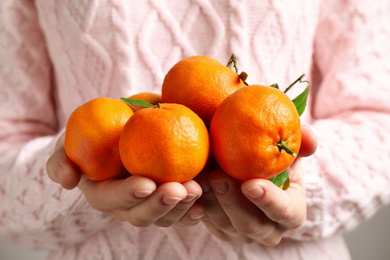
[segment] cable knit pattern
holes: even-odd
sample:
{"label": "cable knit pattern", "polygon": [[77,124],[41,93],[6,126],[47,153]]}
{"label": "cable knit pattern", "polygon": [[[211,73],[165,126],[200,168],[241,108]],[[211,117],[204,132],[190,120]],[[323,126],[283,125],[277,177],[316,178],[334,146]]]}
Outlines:
{"label": "cable knit pattern", "polygon": [[[331,0],[313,1],[186,0],[159,0],[137,1],[111,0],[2,0],[0,6],[0,234],[17,243],[30,247],[50,250],[50,259],[350,259],[340,235],[374,214],[378,208],[388,203],[390,199],[388,164],[390,141],[390,88],[390,47],[390,4],[388,0],[368,1]],[[220,241],[214,237],[200,224],[193,228],[161,227],[136,228],[127,223],[117,221],[112,216],[95,211],[87,203],[78,189],[67,191],[48,179],[44,165],[52,152],[57,138],[64,130],[68,116],[79,105],[98,96],[122,97],[142,91],[159,92],[164,75],[175,62],[189,55],[206,54],[225,63],[232,52],[237,55],[240,67],[249,74],[248,83],[272,84],[276,82],[283,88],[305,72],[312,80],[312,96],[302,121],[312,126],[319,139],[319,148],[316,155],[304,160],[308,210],[307,220],[302,227],[288,232],[285,239],[277,247],[266,247],[256,244],[244,245]],[[298,88],[291,96],[303,90]]]}

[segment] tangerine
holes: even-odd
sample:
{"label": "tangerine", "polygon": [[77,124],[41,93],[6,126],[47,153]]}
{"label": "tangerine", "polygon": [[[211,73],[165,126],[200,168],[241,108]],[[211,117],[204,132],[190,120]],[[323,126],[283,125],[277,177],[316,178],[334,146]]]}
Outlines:
{"label": "tangerine", "polygon": [[137,111],[129,120],[125,125],[120,139],[119,146],[120,155],[123,163],[127,170],[133,175],[141,175],[149,178],[159,183],[168,182],[185,182],[190,180],[200,173],[206,164],[210,153],[210,143],[208,131],[203,121],[191,110],[183,105],[165,103]]}
{"label": "tangerine", "polygon": [[162,102],[167,103],[177,103],[182,104],[188,107],[201,117],[208,125],[214,113],[220,103],[229,95],[239,89],[245,86],[244,82],[240,79],[236,72],[223,65],[218,61],[210,57],[201,55],[188,57],[181,60],[172,67],[165,76],[162,86]]}
{"label": "tangerine", "polygon": [[285,170],[295,159],[300,149],[301,139],[300,120],[299,115],[293,102],[288,96],[278,89],[272,87],[257,85],[253,85],[241,89],[232,94],[223,101],[216,111],[211,121],[210,130],[212,153],[221,169],[233,177],[240,180],[246,180],[252,178],[261,178],[268,179],[273,177]]}
{"label": "tangerine", "polygon": [[100,97],[85,103],[74,110],[68,120],[66,127],[64,143],[65,151],[70,160],[79,168],[82,173],[90,179],[96,181],[100,181],[115,178],[120,178],[128,175],[121,161],[119,153],[119,139],[123,128],[128,119],[132,116],[134,112],[126,103],[116,99],[104,97]]}
{"label": "tangerine", "polygon": [[[130,99],[141,100],[146,101],[154,105],[155,105],[161,102],[161,95],[156,93],[148,92],[142,92],[133,95],[129,97]],[[146,107],[132,105],[135,111],[145,108]]]}

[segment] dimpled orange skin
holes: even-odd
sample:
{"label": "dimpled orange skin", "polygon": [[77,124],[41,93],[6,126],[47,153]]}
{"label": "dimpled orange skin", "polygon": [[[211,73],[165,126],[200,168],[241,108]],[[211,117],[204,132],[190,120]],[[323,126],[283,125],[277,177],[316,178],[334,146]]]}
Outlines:
{"label": "dimpled orange skin", "polygon": [[271,87],[256,85],[252,85],[237,91],[224,100],[215,113],[210,126],[210,132],[212,153],[219,166],[228,174],[237,179],[244,180],[255,178],[269,179],[284,171],[296,158],[277,146],[280,140],[288,141],[287,145],[297,154],[300,148],[301,140],[300,120],[299,115],[291,99],[281,91]]}
{"label": "dimpled orange skin", "polygon": [[68,120],[66,128],[64,143],[65,150],[68,157],[80,170],[86,176],[90,179],[96,181],[101,181],[109,179],[126,177],[128,174],[121,161],[119,153],[119,139],[123,128],[128,119],[134,114],[133,110],[125,103],[119,100],[105,97],[100,97],[87,102],[73,111]]}
{"label": "dimpled orange skin", "polygon": [[182,104],[188,107],[201,117],[208,125],[214,113],[219,104],[229,95],[238,89],[244,87],[245,85],[234,71],[223,65],[219,61],[207,56],[192,56],[183,59],[177,63],[169,70],[164,79],[162,87],[162,102],[167,103],[177,103]]}
{"label": "dimpled orange skin", "polygon": [[139,175],[147,177],[159,183],[170,182],[178,182],[182,183],[193,179],[205,166],[210,153],[210,143],[208,131],[204,123],[195,113],[185,106],[178,104],[163,104],[161,109],[156,106],[137,111],[129,120],[125,126],[120,139],[120,153],[122,161],[127,170],[133,175]]}
{"label": "dimpled orange skin", "polygon": [[[130,99],[141,100],[146,101],[154,105],[161,102],[161,95],[156,93],[148,92],[142,92],[133,95],[129,97]],[[135,111],[145,108],[145,107],[140,106],[136,106],[132,105]]]}

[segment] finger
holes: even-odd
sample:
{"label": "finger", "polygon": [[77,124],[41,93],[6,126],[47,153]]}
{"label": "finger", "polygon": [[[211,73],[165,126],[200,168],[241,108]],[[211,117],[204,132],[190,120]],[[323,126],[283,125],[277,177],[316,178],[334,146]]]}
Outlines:
{"label": "finger", "polygon": [[202,222],[208,230],[210,232],[221,241],[231,241],[232,237],[232,236],[223,231],[219,228],[216,227],[214,223],[208,215],[208,214],[207,210],[206,213],[202,219]]}
{"label": "finger", "polygon": [[140,176],[131,176],[125,179],[108,180],[99,182],[96,182],[83,177],[78,187],[82,190],[87,200],[92,207],[103,212],[126,211],[142,202],[156,190],[156,186],[155,182],[147,178]]}
{"label": "finger", "polygon": [[63,188],[67,189],[71,189],[75,188],[78,184],[81,178],[81,174],[79,170],[70,160],[66,155],[65,150],[59,148],[48,160],[46,164],[46,170],[48,175],[51,180],[60,184]]}
{"label": "finger", "polygon": [[242,243],[250,243],[254,242],[254,239],[248,237],[240,234],[237,232],[228,232],[225,230],[220,229],[220,228],[215,225],[215,221],[212,221],[207,212],[206,213],[202,218],[202,222],[211,233],[219,239],[223,241],[232,241]]}
{"label": "finger", "polygon": [[191,207],[183,216],[180,220],[176,222],[177,225],[182,227],[187,226],[193,226],[199,223],[204,216],[206,212],[206,208],[202,205],[198,203],[195,202]]}
{"label": "finger", "polygon": [[[199,184],[192,180],[182,184],[186,190],[187,194],[186,198],[182,200],[164,216],[155,222],[156,225],[159,226],[167,227],[179,221],[194,204],[197,199],[202,195],[202,190]],[[190,223],[190,221],[186,222]]]}
{"label": "finger", "polygon": [[254,241],[246,236],[242,235],[236,231],[232,224],[232,223],[217,199],[209,183],[208,178],[208,174],[204,174],[196,177],[196,179],[201,186],[203,191],[202,197],[198,200],[206,209],[206,213],[201,219],[203,223],[208,229],[211,233],[221,240],[226,241],[235,241],[243,243],[249,243]]}
{"label": "finger", "polygon": [[65,132],[61,134],[56,143],[55,147],[55,151],[61,150],[64,149],[64,148]]}
{"label": "finger", "polygon": [[140,227],[144,227],[149,226],[153,224],[162,217],[164,216],[171,210],[181,201],[187,197],[187,192],[185,188],[182,184],[173,182],[164,183],[159,186],[155,192],[144,201],[128,210],[127,214],[128,222],[135,226]]}
{"label": "finger", "polygon": [[303,125],[301,127],[301,134],[302,138],[301,143],[301,147],[299,152],[299,156],[302,157],[306,157],[310,156],[315,153],[315,152],[317,148],[318,142],[317,138],[314,133],[309,126]]}
{"label": "finger", "polygon": [[213,225],[218,229],[223,231],[223,233],[227,232],[234,233],[235,230],[230,220],[219,203],[209,183],[208,178],[208,174],[204,174],[206,175],[198,176],[196,180],[201,185],[203,193],[199,201],[206,209],[207,214],[208,218],[204,220],[202,219],[203,222],[209,222]]}
{"label": "finger", "polygon": [[241,234],[255,239],[264,243],[270,243],[270,239],[276,237],[280,237],[282,233],[277,228],[276,224],[268,219],[255,205],[242,194],[241,190],[241,186],[239,182],[226,174],[221,170],[217,170],[210,173],[209,178],[210,183],[221,206],[231,222],[236,231]]}
{"label": "finger", "polygon": [[298,157],[288,169],[287,168],[289,178],[290,180],[290,187],[302,190],[303,192],[305,191],[304,180],[304,171],[302,163],[302,158]]}
{"label": "finger", "polygon": [[[243,193],[252,202],[270,219],[287,229],[293,229],[302,225],[306,218],[306,212],[305,189],[302,183],[296,183],[292,182],[290,186],[287,190],[283,190],[276,186],[270,181],[262,179],[251,179],[243,183],[241,188]],[[295,176],[294,167],[290,172]]]}

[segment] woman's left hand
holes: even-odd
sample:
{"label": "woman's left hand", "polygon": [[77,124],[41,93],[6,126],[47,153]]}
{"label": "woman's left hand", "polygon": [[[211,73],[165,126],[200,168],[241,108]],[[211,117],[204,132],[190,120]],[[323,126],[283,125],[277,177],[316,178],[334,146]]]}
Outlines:
{"label": "woman's left hand", "polygon": [[230,177],[221,170],[214,170],[207,175],[203,174],[198,176],[197,180],[203,189],[203,194],[200,200],[202,204],[206,207],[206,214],[202,220],[211,233],[222,240],[235,241],[245,243],[257,242],[266,245],[277,245],[281,240],[284,233],[288,230],[297,228],[303,224],[306,219],[306,199],[305,188],[303,180],[303,170],[300,157],[309,156],[315,152],[317,145],[317,140],[310,128],[302,126],[302,144],[299,156],[289,168],[290,187],[286,190],[281,189],[268,180],[262,179],[251,179],[243,182]]}

